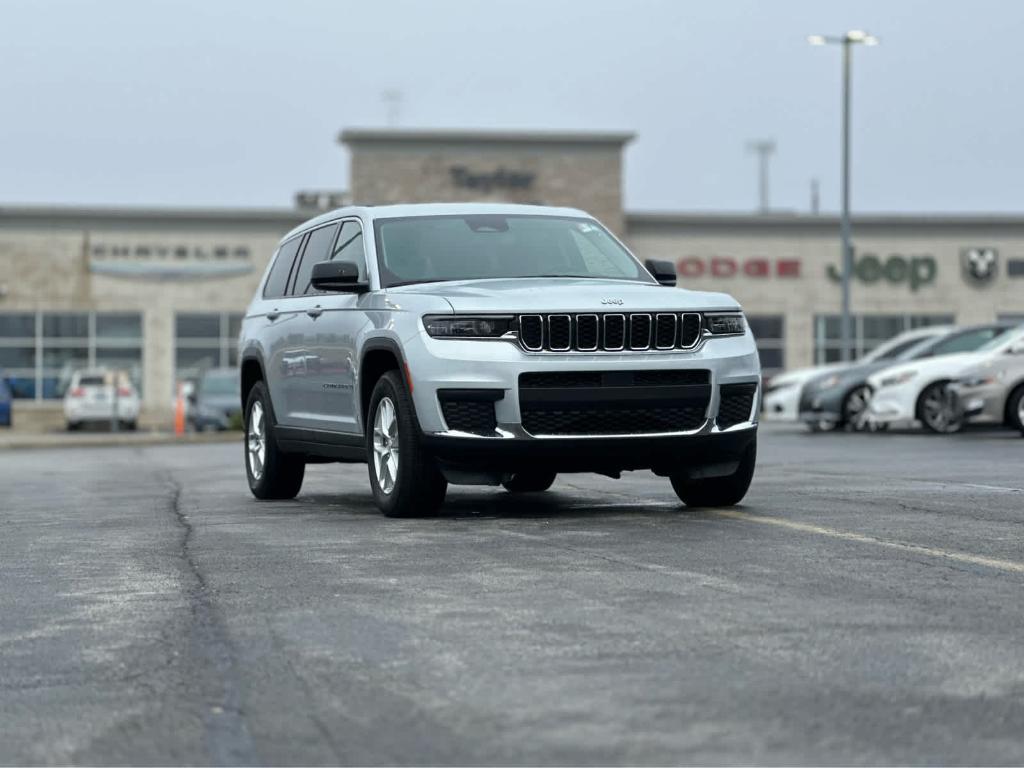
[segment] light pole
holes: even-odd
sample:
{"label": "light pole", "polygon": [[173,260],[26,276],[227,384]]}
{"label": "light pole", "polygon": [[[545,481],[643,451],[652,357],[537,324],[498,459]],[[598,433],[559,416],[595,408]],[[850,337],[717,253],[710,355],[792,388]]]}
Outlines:
{"label": "light pole", "polygon": [[759,159],[758,176],[758,187],[759,213],[766,214],[770,212],[769,181],[769,161],[776,148],[775,140],[757,140],[748,142],[748,150],[757,154]]}
{"label": "light pole", "polygon": [[878,44],[878,39],[861,30],[851,30],[841,36],[810,35],[808,41],[811,45],[820,46],[831,44],[842,45],[842,148],[841,191],[841,222],[840,226],[842,277],[841,284],[842,299],[841,310],[841,356],[843,361],[852,361],[852,335],[850,305],[850,288],[853,266],[853,252],[849,206],[850,180],[850,92],[851,48],[857,44],[873,46]]}

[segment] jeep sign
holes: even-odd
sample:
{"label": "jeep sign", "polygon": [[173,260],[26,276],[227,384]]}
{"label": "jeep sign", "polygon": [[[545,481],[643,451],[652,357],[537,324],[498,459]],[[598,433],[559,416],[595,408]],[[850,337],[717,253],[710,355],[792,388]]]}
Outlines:
{"label": "jeep sign", "polygon": [[[920,288],[934,283],[937,275],[937,263],[935,258],[929,254],[906,256],[896,253],[891,254],[884,260],[875,253],[864,253],[861,257],[855,257],[853,268],[853,277],[863,283],[870,284],[883,280],[894,285],[907,284],[912,292]],[[841,270],[834,264],[829,264],[826,269],[827,276],[834,282],[841,282]]]}

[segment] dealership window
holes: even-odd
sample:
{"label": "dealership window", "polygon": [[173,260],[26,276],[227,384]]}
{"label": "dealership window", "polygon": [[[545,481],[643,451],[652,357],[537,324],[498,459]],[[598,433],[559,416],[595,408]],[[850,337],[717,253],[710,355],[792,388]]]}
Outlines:
{"label": "dealership window", "polygon": [[138,313],[70,312],[43,312],[0,313],[0,369],[9,380],[15,397],[26,399],[50,399],[62,397],[75,370],[87,367],[107,367],[125,370],[141,392],[142,354],[142,315]]}
{"label": "dealership window", "polygon": [[780,315],[747,315],[747,321],[756,341],[763,373],[770,376],[784,369],[785,361],[785,346],[784,317]]}
{"label": "dealership window", "polygon": [[177,313],[175,319],[175,381],[197,379],[205,369],[238,366],[237,342],[243,315],[239,313],[218,312],[214,313]]}
{"label": "dealership window", "polygon": [[[954,316],[946,314],[873,314],[869,315],[851,315],[854,359],[859,358],[881,344],[902,332],[913,329],[935,325],[954,324]],[[816,364],[839,362],[841,358],[841,315],[816,315],[814,326],[814,358]]]}

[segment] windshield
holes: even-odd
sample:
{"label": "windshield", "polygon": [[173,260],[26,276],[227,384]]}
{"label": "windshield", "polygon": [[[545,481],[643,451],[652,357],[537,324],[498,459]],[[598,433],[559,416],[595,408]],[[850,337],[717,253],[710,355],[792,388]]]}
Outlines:
{"label": "windshield", "polygon": [[[860,360],[865,363],[896,359],[908,351],[934,339],[934,335],[923,336],[915,334],[912,338],[908,339],[906,334],[900,334],[877,347]],[[936,335],[940,334],[937,329]]]}
{"label": "windshield", "polygon": [[207,376],[202,379],[200,385],[199,390],[202,395],[208,396],[231,395],[238,394],[240,385],[239,377],[233,375],[219,375],[215,376]]}
{"label": "windshield", "polygon": [[472,215],[428,216],[376,220],[375,233],[382,286],[389,287],[414,283],[474,279],[544,277],[571,277],[617,279],[651,283],[655,282],[643,267],[598,224],[591,219],[526,215]]}
{"label": "windshield", "polygon": [[998,334],[988,342],[979,347],[974,351],[983,352],[987,352],[996,350],[1011,341],[1016,340],[1024,334],[1024,326],[1018,326],[1009,328]]}

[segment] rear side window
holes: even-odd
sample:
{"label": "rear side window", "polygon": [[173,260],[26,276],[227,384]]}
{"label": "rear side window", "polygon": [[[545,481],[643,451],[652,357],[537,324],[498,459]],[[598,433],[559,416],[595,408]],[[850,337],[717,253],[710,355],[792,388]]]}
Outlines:
{"label": "rear side window", "polygon": [[280,247],[264,288],[263,297],[268,298],[276,298],[284,296],[286,286],[293,262],[302,238],[298,236],[285,243]]}
{"label": "rear side window", "polygon": [[317,263],[329,260],[330,255],[329,250],[338,231],[338,224],[332,224],[312,231],[307,240],[290,294],[294,296],[300,296],[312,292],[310,281],[313,267]]}
{"label": "rear side window", "polygon": [[105,382],[104,378],[101,376],[82,376],[79,380],[79,386],[104,386]]}

